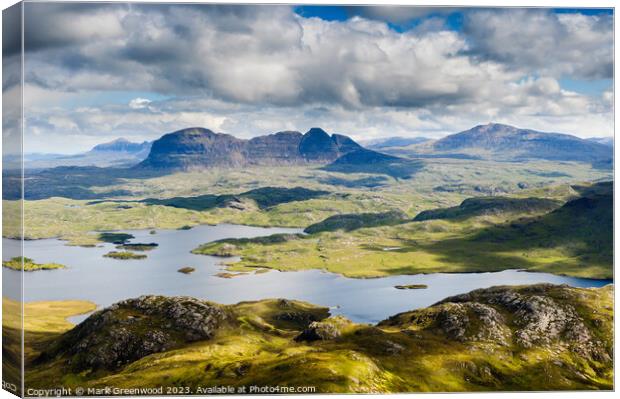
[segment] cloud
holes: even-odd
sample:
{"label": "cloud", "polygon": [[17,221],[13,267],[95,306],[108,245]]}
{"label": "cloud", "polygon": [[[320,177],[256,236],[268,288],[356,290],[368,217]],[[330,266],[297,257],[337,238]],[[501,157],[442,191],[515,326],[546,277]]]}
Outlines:
{"label": "cloud", "polygon": [[511,9],[473,11],[465,15],[464,22],[464,30],[470,44],[470,53],[481,59],[496,61],[518,70],[537,73],[551,74],[555,76],[566,75],[588,79],[613,78],[613,16],[604,14],[590,16],[577,13],[558,14],[544,9]]}
{"label": "cloud", "polygon": [[460,10],[459,8],[449,7],[431,7],[409,6],[352,6],[346,8],[349,14],[363,17],[371,19],[399,24],[406,23],[416,19],[425,18],[431,16],[445,16]]}
{"label": "cloud", "polygon": [[140,97],[130,100],[129,104],[128,104],[130,108],[135,109],[143,109],[148,107],[151,102],[151,100],[144,98],[138,98]]}
{"label": "cloud", "polygon": [[116,40],[122,38],[124,31],[119,20],[126,11],[127,6],[119,3],[102,4],[70,3],[24,3],[24,45],[31,51],[42,50],[57,47],[84,44],[94,41],[105,40]]}
{"label": "cloud", "polygon": [[[141,4],[67,4],[27,3],[26,80],[25,103],[29,105],[27,120],[33,131],[54,135],[119,136],[152,139],[165,132],[188,126],[201,125],[245,137],[286,129],[302,130],[317,125],[361,138],[391,135],[440,135],[465,129],[481,122],[500,121],[521,126],[588,135],[606,135],[613,131],[611,94],[582,95],[563,89],[560,83],[564,76],[581,79],[608,77],[613,65],[611,18],[603,15],[557,14],[543,10],[469,10],[372,7],[351,8],[353,17],[341,22],[299,16],[289,6],[241,6]],[[438,18],[454,12],[463,12],[464,31],[447,30]],[[83,105],[98,93],[134,92],[121,101]],[[422,20],[413,30],[395,32],[386,22],[401,18]],[[74,121],[74,126],[51,119],[55,113]],[[158,94],[165,94],[166,100],[148,100]]]}

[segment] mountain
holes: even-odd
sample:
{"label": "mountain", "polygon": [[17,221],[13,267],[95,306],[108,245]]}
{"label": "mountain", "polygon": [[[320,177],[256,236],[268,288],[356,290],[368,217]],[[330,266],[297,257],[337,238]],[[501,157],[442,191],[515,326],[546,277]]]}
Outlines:
{"label": "mountain", "polygon": [[141,143],[137,143],[131,142],[124,138],[119,138],[110,142],[104,143],[97,145],[91,149],[90,153],[99,153],[104,152],[108,153],[112,152],[127,153],[144,153],[144,157],[146,157],[151,148],[152,142],[145,141]]}
{"label": "mountain", "polygon": [[541,132],[529,129],[523,129],[503,124],[491,123],[476,126],[471,129],[445,137],[441,139],[410,146],[393,151],[385,151],[394,154],[406,154],[407,156],[426,157],[474,158],[499,161],[512,161],[516,162],[530,160],[571,161],[586,162],[601,167],[609,167],[613,158],[613,152],[612,147],[566,134]]}
{"label": "mountain", "polygon": [[241,167],[251,165],[285,165],[311,163],[328,163],[349,152],[363,148],[347,136],[335,134],[330,135],[320,128],[313,128],[304,134],[294,131],[285,131],[246,140],[222,133],[216,133],[208,129],[195,127],[180,130],[163,136],[154,142],[149,155],[139,166],[143,168],[184,170],[197,168],[222,167]]}
{"label": "mountain", "polygon": [[395,137],[391,137],[380,139],[373,140],[366,143],[364,143],[367,148],[379,150],[392,147],[404,147],[417,144],[423,143],[432,140],[424,137],[401,137],[397,136]]}
{"label": "mountain", "polygon": [[586,140],[597,143],[608,146],[613,147],[614,143],[614,138],[612,137],[597,137],[593,138],[590,138]]}
{"label": "mountain", "polygon": [[64,166],[80,166],[111,167],[132,166],[144,160],[148,155],[152,143],[147,141],[140,143],[135,143],[123,138],[120,138],[115,140],[97,145],[87,152],[72,155],[56,154],[24,154],[24,167],[27,169],[43,169]]}

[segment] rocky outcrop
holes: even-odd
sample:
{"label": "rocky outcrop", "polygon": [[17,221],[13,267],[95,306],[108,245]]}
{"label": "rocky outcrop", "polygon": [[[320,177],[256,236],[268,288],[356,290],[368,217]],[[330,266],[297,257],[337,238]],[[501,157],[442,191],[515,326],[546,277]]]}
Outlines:
{"label": "rocky outcrop", "polygon": [[202,128],[188,128],[164,135],[153,143],[150,154],[138,167],[152,169],[185,169],[220,167],[240,167],[252,165],[283,165],[313,163],[325,163],[333,161],[342,155],[361,148],[356,142],[346,136],[335,134],[331,136],[319,128],[313,128],[304,134],[294,131],[284,131],[269,135],[256,137],[249,140],[240,139],[227,134],[218,133]]}
{"label": "rocky outcrop", "polygon": [[564,285],[539,284],[521,287],[512,287],[502,286],[476,290],[469,293],[447,298],[429,308],[399,314],[384,321],[380,325],[422,329],[458,342],[486,342],[507,346],[513,346],[522,350],[538,347],[562,346],[592,359],[610,359],[612,355],[606,337],[611,335],[611,320],[602,320],[596,323],[607,327],[592,329],[592,314],[587,302],[587,290],[580,290]]}
{"label": "rocky outcrop", "polygon": [[341,316],[335,316],[319,321],[314,321],[295,338],[296,341],[306,341],[329,340],[335,339],[341,336],[343,329],[352,323],[349,320]]}
{"label": "rocky outcrop", "polygon": [[70,368],[75,371],[92,371],[100,369],[112,370],[151,354],[170,350],[190,342],[211,339],[228,316],[223,307],[193,298],[182,297],[143,296],[138,298],[122,301],[95,313],[72,330],[66,333],[51,351],[43,353],[40,360],[61,355],[70,355]]}
{"label": "rocky outcrop", "polygon": [[585,319],[577,310],[579,299],[574,290],[567,286],[557,286],[546,284],[540,284],[517,289],[511,289],[507,287],[495,287],[483,290],[476,290],[469,293],[445,299],[440,303],[447,304],[478,303],[495,308],[510,315],[511,322],[507,323],[513,332],[512,340],[518,347],[529,348],[536,346],[546,346],[559,341],[571,346],[578,351],[591,354],[601,349],[601,343],[586,325]]}
{"label": "rocky outcrop", "polygon": [[244,153],[247,142],[227,134],[216,133],[208,129],[200,128],[190,128],[167,134],[154,141],[148,156],[139,166],[144,168],[161,169],[187,169],[222,166],[229,167],[239,167],[246,164]]}
{"label": "rocky outcrop", "polygon": [[294,164],[299,162],[299,147],[303,136],[302,133],[294,131],[285,131],[269,135],[256,137],[249,140],[246,150],[244,154],[249,164],[254,164],[258,165],[267,164]]}

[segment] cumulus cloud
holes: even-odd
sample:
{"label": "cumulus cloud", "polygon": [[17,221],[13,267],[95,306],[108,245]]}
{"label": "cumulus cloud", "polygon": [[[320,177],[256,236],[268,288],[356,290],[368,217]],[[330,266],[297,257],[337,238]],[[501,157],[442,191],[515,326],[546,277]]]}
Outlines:
{"label": "cumulus cloud", "polygon": [[151,100],[144,98],[138,98],[140,97],[130,100],[129,104],[128,104],[130,108],[135,109],[143,109],[148,107],[151,102]]}
{"label": "cumulus cloud", "polygon": [[604,14],[589,16],[578,13],[557,14],[545,9],[501,9],[476,11],[465,14],[464,23],[464,30],[471,44],[471,53],[482,59],[498,61],[515,69],[530,72],[553,74],[557,76],[564,74],[585,78],[613,78],[613,16]]}
{"label": "cumulus cloud", "polygon": [[[246,137],[286,129],[302,130],[317,125],[358,137],[415,134],[440,135],[464,129],[478,123],[495,120],[527,127],[598,136],[612,133],[610,94],[586,95],[563,89],[560,81],[565,75],[576,79],[607,78],[613,69],[611,18],[605,15],[557,14],[542,10],[469,10],[378,7],[351,8],[348,21],[333,21],[301,17],[289,6],[242,6],[139,4],[62,4],[26,3],[26,87],[24,102],[29,105],[28,126],[38,132],[96,135],[134,135],[138,139],[152,139],[165,132],[191,125],[201,125]],[[165,94],[168,100],[149,100],[144,94],[108,104],[80,106],[91,95],[124,91]],[[463,31],[447,30],[439,18],[456,11],[463,13]],[[395,22],[399,19],[425,19],[412,30],[395,32],[385,21]],[[55,112],[74,121],[74,125],[51,119]]]}

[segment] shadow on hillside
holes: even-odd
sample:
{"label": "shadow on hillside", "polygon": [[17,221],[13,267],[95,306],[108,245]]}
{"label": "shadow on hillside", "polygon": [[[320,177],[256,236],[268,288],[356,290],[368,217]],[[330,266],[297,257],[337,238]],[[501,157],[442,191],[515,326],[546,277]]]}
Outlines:
{"label": "shadow on hillside", "polygon": [[[613,263],[613,197],[610,183],[601,183],[588,187],[575,187],[577,191],[586,196],[569,201],[559,208],[541,216],[521,218],[507,223],[482,228],[471,234],[460,237],[430,242],[402,241],[403,248],[393,249],[394,252],[408,253],[421,250],[438,256],[440,261],[453,266],[457,265],[465,270],[498,270],[510,268],[537,268],[542,265],[533,258],[528,258],[528,252],[535,250],[559,250],[562,255],[548,267],[569,266],[569,258],[577,258],[579,264],[585,265],[592,270],[610,270],[610,276]],[[376,251],[384,251],[383,247],[367,245],[364,249]]]}
{"label": "shadow on hillside", "polygon": [[416,174],[424,168],[424,162],[418,160],[404,159],[399,159],[381,160],[374,163],[371,159],[367,162],[353,163],[334,163],[320,168],[325,171],[349,174],[362,173],[367,174],[386,175],[398,179],[410,179]]}
{"label": "shadow on hillside", "polygon": [[[112,186],[122,184],[125,179],[143,179],[163,176],[168,173],[163,171],[129,168],[76,167],[59,167],[43,170],[26,170],[24,178],[24,195],[26,200],[38,200],[53,197],[63,197],[73,199],[96,199],[132,195],[128,190],[104,190]],[[3,171],[3,200],[16,200],[21,198],[21,189],[20,185],[21,173],[18,169]]]}

